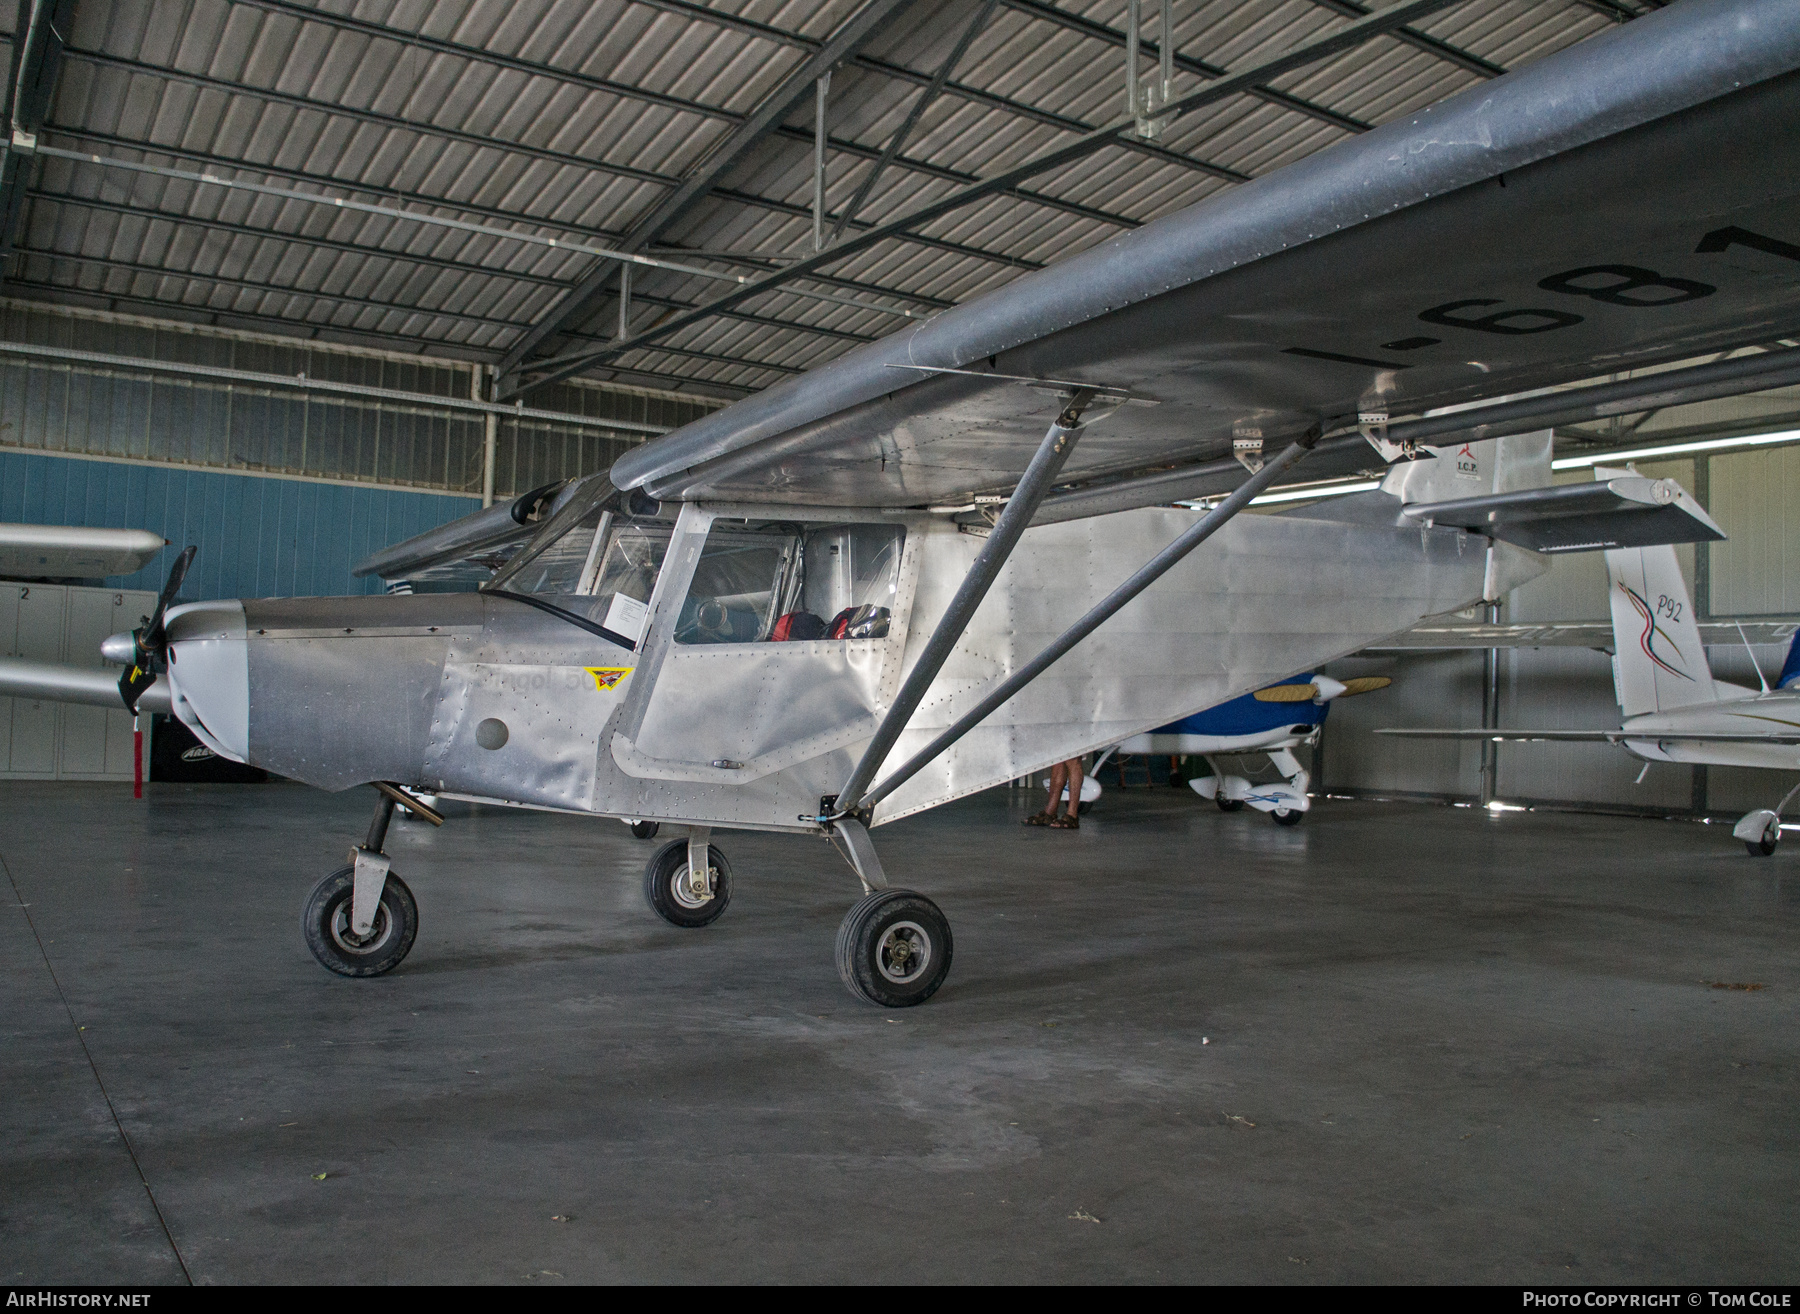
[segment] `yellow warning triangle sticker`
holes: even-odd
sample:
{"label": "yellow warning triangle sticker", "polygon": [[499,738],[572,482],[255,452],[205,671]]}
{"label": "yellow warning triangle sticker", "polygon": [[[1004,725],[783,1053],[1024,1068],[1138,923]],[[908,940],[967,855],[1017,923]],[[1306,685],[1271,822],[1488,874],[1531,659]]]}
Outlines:
{"label": "yellow warning triangle sticker", "polygon": [[584,669],[594,678],[597,691],[602,692],[614,689],[635,669],[631,667],[591,667]]}

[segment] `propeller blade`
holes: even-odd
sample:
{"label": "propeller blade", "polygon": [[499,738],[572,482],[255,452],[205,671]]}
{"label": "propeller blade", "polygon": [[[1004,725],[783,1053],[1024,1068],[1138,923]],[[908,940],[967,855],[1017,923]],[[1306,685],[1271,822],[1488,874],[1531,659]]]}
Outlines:
{"label": "propeller blade", "polygon": [[1277,685],[1256,691],[1252,696],[1258,701],[1273,703],[1287,703],[1310,702],[1317,696],[1319,691],[1316,685],[1310,683]]}
{"label": "propeller blade", "polygon": [[133,635],[134,643],[133,660],[119,679],[119,690],[126,707],[135,717],[139,698],[156,682],[158,665],[166,666],[167,650],[165,615],[168,607],[178,593],[198,549],[190,544],[179,556],[171,569],[152,615]]}
{"label": "propeller blade", "polygon": [[166,610],[178,593],[197,551],[197,547],[192,545],[184,549],[173,565],[145,632],[145,637],[149,646],[160,648],[164,642],[164,621]]}
{"label": "propeller blade", "polygon": [[1387,677],[1358,677],[1344,681],[1345,687],[1344,693],[1338,696],[1352,696],[1376,691],[1391,686],[1392,680]]}

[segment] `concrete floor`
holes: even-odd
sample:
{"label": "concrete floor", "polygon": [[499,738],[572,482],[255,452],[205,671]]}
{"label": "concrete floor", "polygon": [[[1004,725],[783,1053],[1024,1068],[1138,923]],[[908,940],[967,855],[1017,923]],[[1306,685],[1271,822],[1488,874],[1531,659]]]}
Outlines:
{"label": "concrete floor", "polygon": [[0,1273],[7,1282],[1043,1281],[1790,1282],[1799,1278],[1800,1130],[1797,1120],[1800,852],[1754,861],[1718,826],[1330,800],[1292,831],[1250,812],[1226,817],[1182,791],[1111,791],[1078,835],[1020,828],[1026,799],[997,792],[879,832],[888,871],[939,899],[958,937],[950,981],[928,1006],[895,1014],[856,1002],[835,979],[831,942],[855,886],[827,845],[811,839],[724,835],[738,883],[734,906],[712,929],[682,932],[644,906],[638,873],[651,848],[617,824],[489,809],[456,818],[442,831],[398,825],[389,849],[420,900],[423,930],[408,962],[384,980],[346,981],[316,967],[298,936],[301,900],[363,828],[368,801],[290,787],[152,787],[141,805],[119,786],[0,786],[0,971]]}

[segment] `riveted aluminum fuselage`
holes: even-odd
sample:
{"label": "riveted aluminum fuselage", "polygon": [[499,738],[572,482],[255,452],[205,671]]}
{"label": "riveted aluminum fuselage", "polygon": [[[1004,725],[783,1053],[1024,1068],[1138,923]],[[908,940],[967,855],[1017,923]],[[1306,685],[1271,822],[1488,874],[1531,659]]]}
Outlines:
{"label": "riveted aluminum fuselage", "polygon": [[[636,651],[509,599],[481,594],[243,601],[241,607],[247,698],[245,760],[330,791],[386,779],[431,792],[585,813],[759,829],[807,830],[821,795],[837,791],[982,543],[938,516],[894,516],[907,530],[889,635],[881,639],[689,646],[674,641],[674,623],[712,519],[747,514],[744,506],[688,506],[682,509]],[[1486,540],[1458,531],[1290,515],[1240,517],[883,804],[877,822],[909,814],[1151,729],[1350,652],[1480,598],[1488,564]],[[1193,521],[1196,511],[1145,509],[1030,529],[894,750],[896,762],[910,755]],[[193,708],[206,719],[208,692],[192,688]],[[177,688],[187,659],[177,632]]]}

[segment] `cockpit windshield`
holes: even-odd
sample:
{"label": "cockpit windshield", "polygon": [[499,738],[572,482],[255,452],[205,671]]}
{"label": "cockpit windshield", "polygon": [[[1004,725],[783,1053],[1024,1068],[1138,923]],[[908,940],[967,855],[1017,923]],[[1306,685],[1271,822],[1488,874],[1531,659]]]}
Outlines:
{"label": "cockpit windshield", "polygon": [[615,513],[613,490],[604,477],[595,477],[573,495],[529,544],[488,585],[489,590],[535,597],[567,614],[594,622],[633,646],[641,639],[652,591],[665,557],[672,530],[670,523]]}

